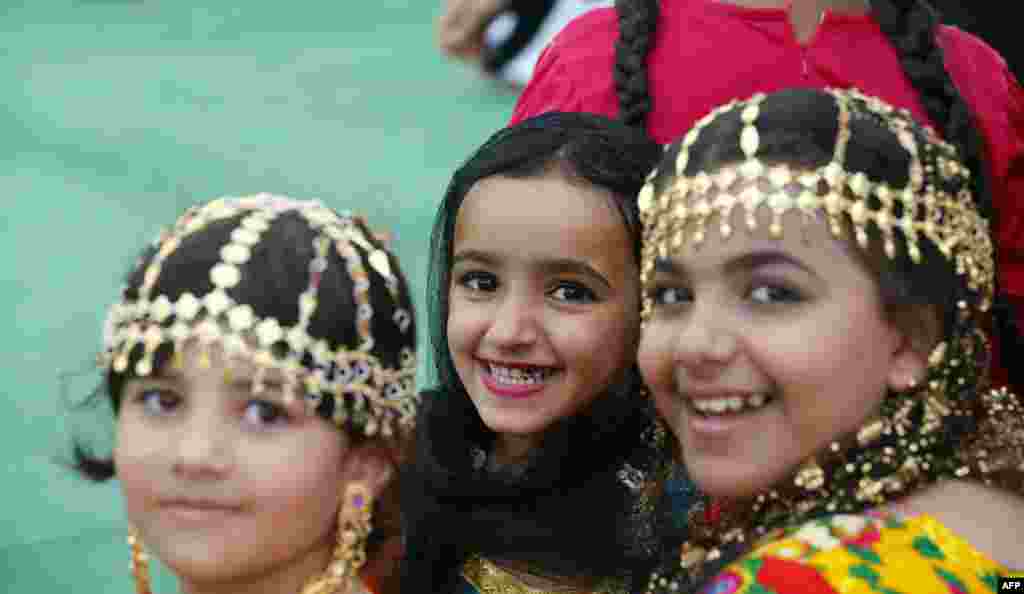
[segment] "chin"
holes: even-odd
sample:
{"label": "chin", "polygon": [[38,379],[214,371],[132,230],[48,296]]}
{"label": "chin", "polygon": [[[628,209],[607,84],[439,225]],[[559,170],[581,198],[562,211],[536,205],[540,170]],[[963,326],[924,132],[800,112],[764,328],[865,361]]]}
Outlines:
{"label": "chin", "polygon": [[229,579],[233,576],[246,572],[246,568],[238,567],[236,562],[240,553],[247,557],[252,555],[252,551],[245,552],[220,546],[211,546],[198,540],[190,543],[175,543],[154,551],[152,556],[157,558],[175,574],[179,577],[198,582],[215,582]]}
{"label": "chin", "polygon": [[541,433],[553,424],[553,420],[546,418],[538,418],[530,416],[496,413],[478,410],[482,421],[487,428],[495,433],[502,434],[510,434],[523,437]]}
{"label": "chin", "polygon": [[731,464],[727,461],[699,460],[692,463],[687,462],[687,467],[692,479],[704,493],[716,498],[741,499],[751,497],[770,488],[777,483],[771,476],[767,476],[762,467],[751,465],[739,465]]}

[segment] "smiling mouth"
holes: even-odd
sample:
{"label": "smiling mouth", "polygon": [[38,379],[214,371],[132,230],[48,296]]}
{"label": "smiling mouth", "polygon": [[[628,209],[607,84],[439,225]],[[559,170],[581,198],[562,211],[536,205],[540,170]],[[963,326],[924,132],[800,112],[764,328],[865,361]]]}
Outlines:
{"label": "smiling mouth", "polygon": [[191,510],[197,512],[216,512],[227,513],[236,512],[240,510],[239,506],[204,500],[169,500],[162,503],[161,507],[180,510]]}
{"label": "smiling mouth", "polygon": [[559,368],[545,366],[523,365],[510,366],[483,360],[479,360],[485,371],[496,384],[511,386],[525,386],[538,385],[543,383],[559,371]]}
{"label": "smiling mouth", "polygon": [[716,397],[686,398],[687,405],[690,410],[703,417],[718,417],[735,416],[757,411],[767,406],[775,401],[775,396],[766,392],[750,392],[748,393],[737,393],[725,394]]}

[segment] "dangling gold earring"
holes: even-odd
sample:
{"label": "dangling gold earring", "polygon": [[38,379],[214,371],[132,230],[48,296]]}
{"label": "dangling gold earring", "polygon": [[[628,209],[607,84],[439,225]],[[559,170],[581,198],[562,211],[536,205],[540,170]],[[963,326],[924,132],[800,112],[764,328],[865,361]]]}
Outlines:
{"label": "dangling gold earring", "polygon": [[366,560],[366,549],[367,539],[371,531],[372,495],[368,487],[362,482],[352,482],[346,486],[345,497],[338,514],[338,530],[337,543],[330,563],[322,576],[312,580],[302,590],[302,594],[334,594],[348,582],[359,579],[358,573]]}
{"label": "dangling gold earring", "polygon": [[137,594],[152,594],[149,571],[148,559],[148,555],[144,550],[140,539],[136,530],[133,526],[129,525],[128,534],[128,543],[131,549],[131,569],[135,584]]}
{"label": "dangling gold earring", "polygon": [[367,540],[372,529],[371,521],[373,498],[369,488],[365,483],[353,482],[346,486],[345,500],[339,512],[338,542],[333,557],[330,570],[336,576],[355,577],[366,561],[366,550]]}

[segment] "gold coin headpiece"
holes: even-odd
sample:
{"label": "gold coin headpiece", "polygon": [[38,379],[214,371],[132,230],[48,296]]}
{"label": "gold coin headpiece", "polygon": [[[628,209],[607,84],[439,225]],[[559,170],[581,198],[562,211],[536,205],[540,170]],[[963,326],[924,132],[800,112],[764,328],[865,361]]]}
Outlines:
{"label": "gold coin headpiece", "polygon": [[[325,397],[334,398],[333,419],[339,426],[357,429],[368,435],[390,435],[397,429],[412,425],[418,396],[414,383],[416,368],[413,336],[396,356],[397,364],[388,365],[377,355],[372,327],[382,323],[391,323],[401,336],[411,333],[412,315],[402,300],[400,279],[391,268],[388,254],[367,236],[360,219],[348,213],[337,213],[317,201],[301,201],[265,194],[255,196],[219,199],[189,210],[155,242],[155,252],[145,265],[138,291],[125,291],[124,300],[111,306],[104,328],[104,343],[99,365],[114,372],[146,376],[152,374],[157,350],[170,344],[174,361],[179,364],[184,343],[194,340],[200,348],[201,361],[209,361],[209,347],[216,343],[231,357],[243,357],[256,364],[253,392],[260,393],[268,370],[275,370],[285,377],[287,397],[293,397],[300,386],[310,410],[320,407]],[[275,219],[285,213],[298,213],[315,233],[313,258],[308,263],[308,285],[298,296],[296,324],[285,326],[273,317],[259,317],[252,306],[232,298],[232,289],[240,284],[249,258]],[[203,295],[185,291],[175,298],[153,293],[165,263],[186,238],[219,221],[238,217],[238,222],[207,275],[212,289]],[[311,336],[308,329],[321,297],[319,287],[333,249],[340,258],[352,283],[356,344],[350,348],[343,346],[332,347],[326,339]],[[382,278],[391,300],[389,321],[382,321],[371,300],[367,264]]]}
{"label": "gold coin headpiece", "polygon": [[[685,246],[699,247],[713,223],[723,239],[734,232],[730,222],[733,211],[739,209],[749,231],[759,227],[759,212],[770,216],[769,231],[774,238],[782,235],[782,217],[789,212],[800,213],[806,223],[816,223],[823,214],[834,237],[842,237],[847,222],[860,246],[866,249],[872,230],[880,236],[886,255],[894,259],[899,242],[913,263],[921,261],[921,242],[931,242],[967,281],[968,288],[978,296],[978,310],[989,309],[994,291],[994,257],[988,222],[976,209],[969,187],[969,173],[954,148],[929,129],[917,127],[909,113],[854,90],[828,90],[838,110],[837,136],[831,161],[814,169],[767,163],[760,159],[761,133],[757,126],[765,94],[723,105],[703,118],[679,141],[675,160],[653,172],[638,196],[643,228],[642,283],[649,284],[656,258],[665,258]],[[847,166],[847,149],[851,140],[851,122],[855,118],[874,119],[892,133],[908,155],[907,185],[898,188]],[[690,172],[691,148],[697,143],[703,130],[724,115],[739,113],[742,127],[737,141],[743,157],[713,171]],[[644,298],[644,318],[650,316],[651,300]]]}

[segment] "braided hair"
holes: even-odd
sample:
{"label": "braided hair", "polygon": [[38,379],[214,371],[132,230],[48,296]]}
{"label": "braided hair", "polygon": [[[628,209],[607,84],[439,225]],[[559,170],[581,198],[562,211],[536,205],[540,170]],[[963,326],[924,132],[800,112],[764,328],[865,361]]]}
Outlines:
{"label": "braided hair", "polygon": [[[881,30],[896,50],[905,74],[918,94],[930,120],[935,123],[941,135],[958,149],[964,162],[974,174],[972,178],[972,192],[980,212],[995,225],[997,213],[992,202],[991,183],[984,141],[970,108],[957,88],[946,68],[943,51],[937,40],[940,15],[927,0],[871,0],[871,6]],[[613,77],[619,102],[619,118],[628,125],[646,129],[648,116],[652,108],[646,59],[652,46],[658,18],[658,0],[616,0],[615,6],[618,13],[619,31]],[[1003,352],[1020,352],[1024,347],[1024,342],[1014,322],[1015,312],[1003,293],[998,290],[993,309],[996,330]],[[1024,387],[1024,369],[1008,368],[1010,383],[1016,387]]]}
{"label": "braided hair", "polygon": [[[936,38],[941,16],[926,0],[872,0],[871,5],[880,28],[897,50],[904,72],[918,93],[921,103],[945,140],[957,147],[964,162],[972,172],[972,192],[980,213],[995,225],[998,214],[992,202],[991,182],[986,153],[985,144],[970,108],[955,85],[945,66],[944,53]],[[1014,321],[1015,313],[1005,294],[997,290],[993,311],[997,334],[1000,339],[1003,352],[1020,352],[1024,345]],[[1010,383],[1015,386],[1024,386],[1024,371],[1014,367],[1008,367]]]}
{"label": "braided hair", "polygon": [[615,7],[618,14],[619,36],[615,46],[616,58],[613,76],[619,103],[619,119],[628,125],[646,130],[647,116],[652,111],[652,106],[646,60],[652,46],[659,13],[658,0],[616,0]]}

